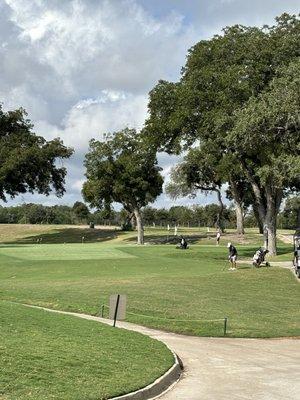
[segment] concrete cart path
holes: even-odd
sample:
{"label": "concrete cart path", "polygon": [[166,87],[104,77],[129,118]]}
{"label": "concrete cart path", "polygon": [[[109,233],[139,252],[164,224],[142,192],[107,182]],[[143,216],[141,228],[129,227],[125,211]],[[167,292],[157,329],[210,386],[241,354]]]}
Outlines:
{"label": "concrete cart path", "polygon": [[[129,323],[118,321],[116,326],[142,333],[166,343],[181,359],[185,369],[181,380],[159,399],[163,400],[278,400],[300,400],[300,339],[250,339],[228,338],[209,338],[186,336],[159,331]],[[113,321],[84,314],[56,311],[43,308],[48,311],[62,313],[100,322],[111,325]]]}

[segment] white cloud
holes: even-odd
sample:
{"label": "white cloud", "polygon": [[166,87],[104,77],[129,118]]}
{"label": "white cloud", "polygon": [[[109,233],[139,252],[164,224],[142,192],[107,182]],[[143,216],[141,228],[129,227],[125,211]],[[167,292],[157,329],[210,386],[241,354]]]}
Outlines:
{"label": "white cloud", "polygon": [[103,1],[93,2],[76,0],[65,2],[34,0],[29,2],[25,0],[7,0],[11,13],[11,19],[20,31],[17,39],[30,49],[31,55],[40,65],[46,65],[52,70],[52,74],[59,76],[59,83],[62,96],[74,98],[82,97],[83,92],[89,92],[96,96],[98,91],[105,89],[130,92],[144,92],[150,88],[156,80],[162,77],[170,77],[175,70],[177,76],[187,49],[195,40],[195,33],[191,27],[183,28],[182,21],[182,16],[172,12],[162,20],[155,19],[134,1]]}
{"label": "white cloud", "polygon": [[72,183],[71,188],[75,190],[76,191],[80,192],[82,188],[83,184],[85,180],[83,179],[78,179],[76,180]]}
{"label": "white cloud", "polygon": [[147,113],[147,97],[144,95],[138,95],[126,94],[123,92],[112,92],[106,91],[96,99],[88,98],[90,99],[81,100],[68,111],[62,122],[62,129],[58,129],[56,126],[46,125],[41,121],[37,124],[39,132],[47,137],[60,136],[66,145],[74,147],[78,153],[86,152],[88,148],[88,143],[91,138],[102,139],[104,133],[113,132],[122,129],[127,126],[139,129],[142,127]]}
{"label": "white cloud", "polygon": [[[49,139],[60,136],[66,144],[75,148],[75,156],[68,162],[67,193],[60,203],[78,200],[84,171],[82,164],[91,137],[101,138],[101,134],[121,129],[127,126],[141,128],[146,115],[147,93],[159,79],[177,80],[189,48],[202,38],[210,35],[229,23],[269,23],[274,15],[284,11],[298,10],[296,0],[279,1],[273,0],[246,2],[239,0],[191,0],[187,2],[174,0],[0,0],[0,97],[5,109],[24,107],[35,125],[35,131]],[[160,154],[160,162],[164,169],[163,173],[166,178],[171,167],[179,159]],[[21,198],[30,201],[56,203],[56,197],[27,196]],[[170,202],[162,196],[159,202]]]}

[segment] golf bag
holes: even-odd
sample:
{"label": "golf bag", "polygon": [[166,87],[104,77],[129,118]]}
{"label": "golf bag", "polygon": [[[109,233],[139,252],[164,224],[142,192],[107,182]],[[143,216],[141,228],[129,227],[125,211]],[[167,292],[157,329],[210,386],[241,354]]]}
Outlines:
{"label": "golf bag", "polygon": [[265,263],[266,266],[270,266],[270,264],[268,262],[265,262],[265,258],[266,255],[269,251],[262,248],[261,248],[257,250],[254,255],[252,261],[253,266],[258,267],[260,267],[262,263]]}
{"label": "golf bag", "polygon": [[184,250],[185,250],[189,248],[189,247],[187,243],[186,239],[181,236],[181,238],[179,246],[176,247]]}

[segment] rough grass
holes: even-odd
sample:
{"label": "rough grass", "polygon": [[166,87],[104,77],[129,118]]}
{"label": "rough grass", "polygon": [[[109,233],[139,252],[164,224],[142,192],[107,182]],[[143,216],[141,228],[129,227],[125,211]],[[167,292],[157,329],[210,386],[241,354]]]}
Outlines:
{"label": "rough grass", "polygon": [[[96,229],[90,229],[83,225],[76,226],[72,225],[39,225],[5,224],[0,224],[0,243],[13,244],[35,244],[38,239],[42,239],[42,243],[50,244],[67,243],[82,243],[82,236],[85,243],[107,242],[118,243],[125,243],[134,244],[136,241],[136,232],[123,232],[118,227],[112,226],[104,226],[100,227],[96,226]],[[211,228],[209,232],[203,227],[198,228],[178,227],[178,235],[184,235],[190,243],[194,244],[215,245],[216,232]],[[262,235],[258,234],[256,228],[250,228],[245,235],[237,235],[233,229],[227,229],[225,234],[222,234],[221,240],[221,244],[225,244],[230,241],[240,245],[263,244],[263,239]],[[162,227],[147,227],[145,230],[145,242],[149,244],[173,244],[178,242],[178,237],[174,237],[174,229],[168,230]],[[293,231],[279,231],[285,233],[281,236],[288,235],[292,235]],[[284,244],[279,238],[279,243]]]}
{"label": "rough grass", "polygon": [[116,227],[105,226],[98,229],[90,229],[84,225],[80,226],[68,225],[43,225],[9,224],[0,224],[0,243],[4,243],[9,244],[13,243],[24,244],[30,244],[37,243],[38,239],[42,239],[42,243],[82,243],[82,237],[84,237],[84,242],[90,242],[107,241],[116,239],[118,235],[122,237],[122,231],[116,231]]}
{"label": "rough grass", "polygon": [[7,400],[59,400],[106,399],[113,396],[121,395],[145,386],[163,374],[174,362],[172,353],[162,343],[137,333],[113,328],[96,322],[83,320],[75,317],[60,315],[5,302],[0,301],[0,353],[1,357],[0,370],[0,398]]}

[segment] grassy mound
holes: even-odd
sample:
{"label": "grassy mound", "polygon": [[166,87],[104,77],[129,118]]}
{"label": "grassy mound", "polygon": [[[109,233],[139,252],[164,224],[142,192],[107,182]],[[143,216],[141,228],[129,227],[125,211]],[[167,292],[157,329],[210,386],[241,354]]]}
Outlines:
{"label": "grassy mound", "polygon": [[83,320],[75,317],[54,314],[40,310],[0,301],[0,353],[1,357],[0,370],[0,398],[7,400],[46,400],[61,399],[68,400],[97,399],[106,399],[113,396],[120,395],[147,385],[163,374],[173,363],[173,355],[162,343],[137,333],[113,328],[96,322]]}

